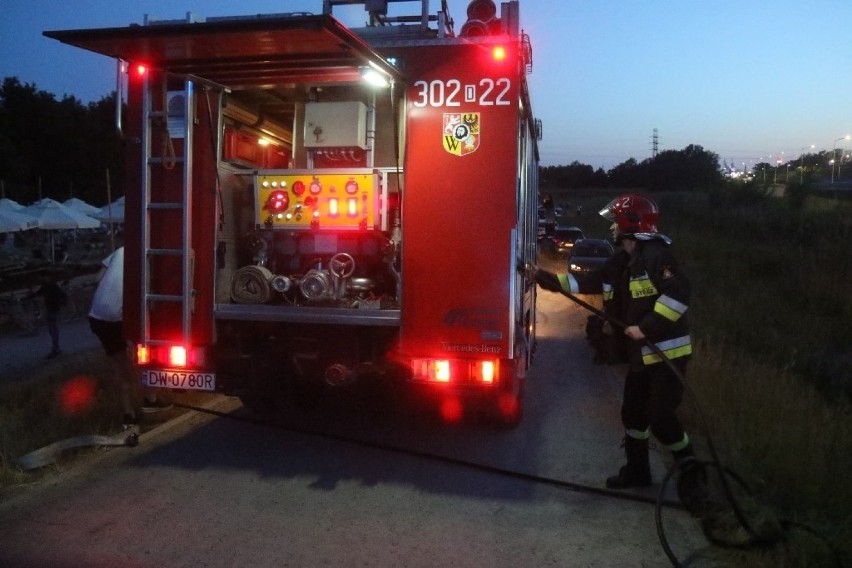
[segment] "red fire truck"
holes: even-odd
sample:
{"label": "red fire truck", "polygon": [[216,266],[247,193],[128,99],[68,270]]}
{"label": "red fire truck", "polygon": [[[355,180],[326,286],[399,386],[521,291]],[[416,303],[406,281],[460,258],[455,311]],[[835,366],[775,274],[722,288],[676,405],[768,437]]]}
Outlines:
{"label": "red fire truck", "polygon": [[[380,380],[451,403],[444,408],[468,408],[481,401],[506,423],[515,424],[521,416],[524,382],[534,345],[536,285],[515,267],[535,260],[539,122],[532,115],[527,78],[532,66],[532,48],[519,23],[519,2],[480,0],[468,3],[466,21],[457,33],[445,0],[434,15],[424,0],[416,16],[393,15],[393,0],[324,0],[322,15],[299,13],[157,21],[127,27],[44,32],[46,36],[118,60],[118,124],[126,145],[124,321],[132,358],[144,385],[172,389],[194,389],[238,395],[250,409],[270,411],[285,397],[343,388],[367,380]],[[335,6],[363,3],[370,22],[365,28],[349,29],[333,15]]]}

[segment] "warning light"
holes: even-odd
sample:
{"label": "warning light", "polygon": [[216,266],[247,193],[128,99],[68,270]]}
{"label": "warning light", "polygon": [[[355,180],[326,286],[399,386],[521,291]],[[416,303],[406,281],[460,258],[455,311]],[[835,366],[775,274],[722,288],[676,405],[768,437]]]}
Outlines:
{"label": "warning light", "polygon": [[503,61],[506,56],[506,49],[502,46],[495,46],[492,51],[492,55],[495,61]]}
{"label": "warning light", "polygon": [[347,213],[349,217],[357,217],[358,213],[358,202],[357,198],[348,198],[347,203]]}
{"label": "warning light", "polygon": [[285,191],[281,190],[271,192],[265,204],[265,209],[277,213],[282,212],[288,208],[289,204],[289,197]]}
{"label": "warning light", "polygon": [[300,196],[304,194],[305,190],[305,186],[304,182],[300,181],[295,181],[292,185],[292,191],[296,196]]}
{"label": "warning light", "polygon": [[338,207],[338,202],[337,198],[332,198],[330,199],[329,200],[329,215],[333,217],[337,216],[339,212]]}
{"label": "warning light", "polygon": [[141,77],[145,75],[147,71],[147,67],[143,64],[138,64],[136,67],[136,71],[137,75]]}

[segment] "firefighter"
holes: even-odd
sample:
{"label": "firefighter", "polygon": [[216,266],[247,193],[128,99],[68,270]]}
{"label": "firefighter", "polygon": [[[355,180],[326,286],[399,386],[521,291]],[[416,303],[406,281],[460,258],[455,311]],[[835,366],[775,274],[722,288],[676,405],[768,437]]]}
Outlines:
{"label": "firefighter", "polygon": [[[613,237],[620,250],[610,257],[602,271],[603,280],[602,289],[605,311],[626,325],[624,333],[628,339],[628,372],[625,378],[621,417],[625,432],[624,444],[627,462],[617,473],[606,480],[606,487],[616,489],[650,486],[652,482],[649,465],[648,442],[651,434],[671,451],[677,463],[692,466],[693,447],[677,416],[677,411],[685,388],[676,374],[648,343],[655,345],[683,376],[692,351],[687,312],[690,298],[690,285],[669,248],[671,240],[657,230],[658,208],[654,201],[641,194],[623,194],[612,201],[598,213],[612,223]],[[543,288],[555,291],[577,292],[572,279],[562,275],[558,276],[539,269],[535,278]],[[684,466],[678,486],[682,501],[694,501],[701,496],[700,488],[695,487],[695,475],[687,484]]]}

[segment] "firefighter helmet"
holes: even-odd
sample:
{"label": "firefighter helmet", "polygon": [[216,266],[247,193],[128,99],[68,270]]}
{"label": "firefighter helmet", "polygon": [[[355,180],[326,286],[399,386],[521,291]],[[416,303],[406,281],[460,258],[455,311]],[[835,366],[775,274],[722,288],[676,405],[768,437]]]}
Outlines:
{"label": "firefighter helmet", "polygon": [[602,217],[616,224],[621,236],[633,236],[639,234],[654,234],[658,232],[657,225],[659,211],[655,202],[646,196],[635,193],[619,195],[598,212]]}

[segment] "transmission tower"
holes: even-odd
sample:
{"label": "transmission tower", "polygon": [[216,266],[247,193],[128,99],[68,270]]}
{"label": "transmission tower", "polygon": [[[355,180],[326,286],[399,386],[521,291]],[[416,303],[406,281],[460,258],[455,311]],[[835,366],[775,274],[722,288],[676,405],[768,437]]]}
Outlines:
{"label": "transmission tower", "polygon": [[652,142],[652,157],[656,157],[658,154],[658,129],[654,127],[653,131]]}

